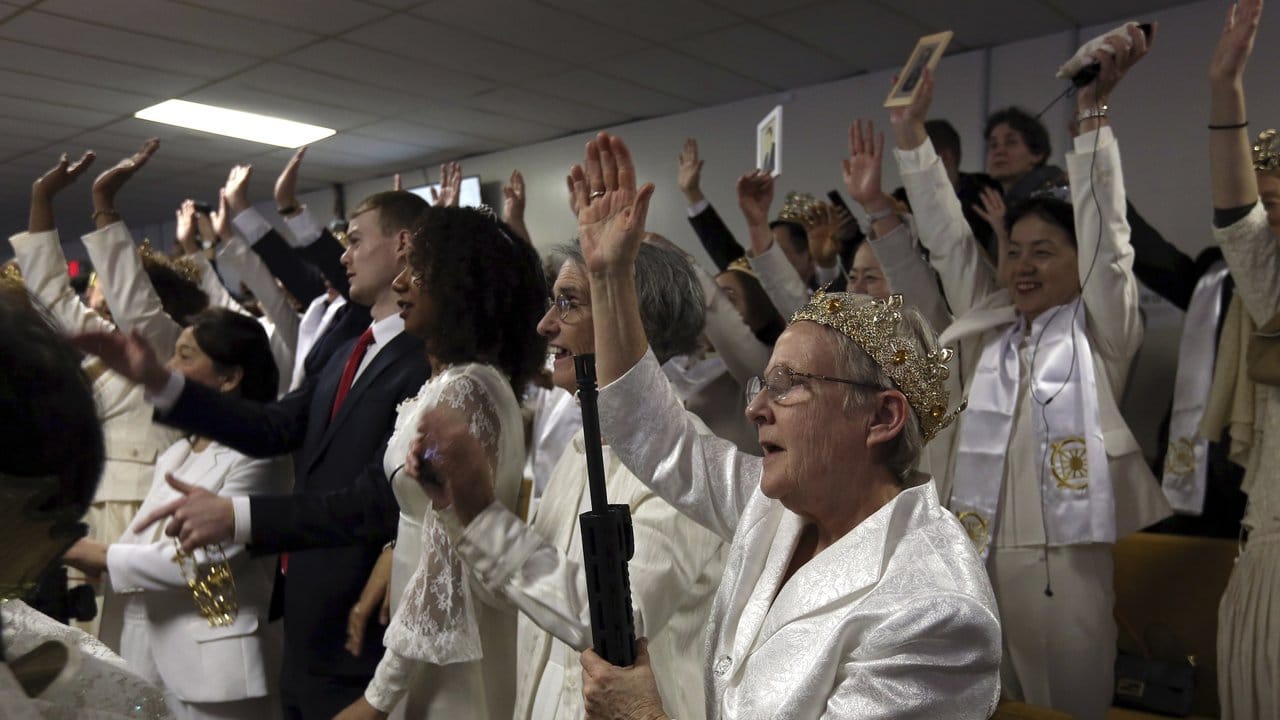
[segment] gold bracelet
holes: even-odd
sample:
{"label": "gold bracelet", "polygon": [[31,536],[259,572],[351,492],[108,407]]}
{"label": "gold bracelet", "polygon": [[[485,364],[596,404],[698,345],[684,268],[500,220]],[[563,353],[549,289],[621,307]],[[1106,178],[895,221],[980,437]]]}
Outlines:
{"label": "gold bracelet", "polygon": [[100,215],[113,215],[117,218],[121,217],[118,212],[112,208],[104,208],[106,209],[97,210],[92,213],[91,218],[95,223]]}

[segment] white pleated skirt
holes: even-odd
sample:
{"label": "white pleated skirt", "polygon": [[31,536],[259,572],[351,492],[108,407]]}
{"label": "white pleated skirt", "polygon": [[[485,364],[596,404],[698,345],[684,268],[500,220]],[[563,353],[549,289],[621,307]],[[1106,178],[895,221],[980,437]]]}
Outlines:
{"label": "white pleated skirt", "polygon": [[1280,718],[1280,527],[1253,531],[1233,570],[1219,607],[1218,642],[1218,685],[1223,720],[1252,720],[1258,718]]}

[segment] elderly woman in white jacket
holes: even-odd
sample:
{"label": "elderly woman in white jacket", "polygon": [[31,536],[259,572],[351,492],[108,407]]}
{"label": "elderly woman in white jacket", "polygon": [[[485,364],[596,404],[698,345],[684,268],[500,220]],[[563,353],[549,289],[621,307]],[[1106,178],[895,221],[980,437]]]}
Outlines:
{"label": "elderly woman in white jacket", "polygon": [[928,72],[914,104],[892,114],[898,148],[895,152],[919,233],[957,318],[941,337],[957,345],[961,384],[970,404],[953,433],[948,461],[933,468],[951,490],[946,504],[958,515],[988,564],[1004,627],[1004,662],[1001,679],[1005,695],[1088,718],[1101,718],[1111,704],[1116,637],[1111,546],[1116,539],[1169,515],[1169,508],[1116,404],[1143,336],[1118,147],[1106,120],[1107,96],[1124,73],[1147,53],[1146,37],[1134,26],[1126,38],[1111,37],[1110,52],[1099,51],[1100,76],[1076,95],[1080,122],[1074,152],[1067,155],[1072,203],[1053,197],[1036,197],[1010,211],[1010,237],[1002,249],[998,272],[988,264],[961,212],[960,205],[923,128],[934,83]]}
{"label": "elderly woman in white jacket", "polygon": [[[937,353],[917,314],[860,295],[823,295],[804,307],[778,341],[765,381],[756,381],[748,412],[759,428],[764,459],[740,452],[725,440],[701,435],[674,395],[648,346],[637,306],[633,268],[652,185],[637,192],[630,154],[620,139],[602,134],[588,144],[587,169],[573,168],[581,238],[588,268],[599,375],[601,432],[628,470],[673,506],[731,544],[708,627],[704,677],[708,718],[895,716],[901,718],[988,718],[998,698],[999,624],[989,583],[959,524],[939,504],[931,481],[913,470],[922,440],[951,419],[935,380],[948,353]],[[585,705],[588,717],[666,717],[645,649],[632,669],[613,668],[591,652],[583,653]],[[429,428],[424,441],[444,448],[441,473],[467,466],[452,459],[469,452],[458,431]],[[864,325],[875,337],[853,330]]]}

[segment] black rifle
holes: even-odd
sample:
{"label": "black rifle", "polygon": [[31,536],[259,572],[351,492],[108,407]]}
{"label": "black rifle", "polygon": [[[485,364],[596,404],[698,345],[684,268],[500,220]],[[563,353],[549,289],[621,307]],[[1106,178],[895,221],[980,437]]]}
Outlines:
{"label": "black rifle", "polygon": [[629,578],[628,563],[634,553],[634,539],[629,507],[624,504],[608,505],[597,403],[596,374],[593,354],[578,354],[574,359],[579,402],[581,407],[588,478],[592,510],[580,515],[580,521],[594,651],[616,667],[633,666],[636,656],[635,629]]}

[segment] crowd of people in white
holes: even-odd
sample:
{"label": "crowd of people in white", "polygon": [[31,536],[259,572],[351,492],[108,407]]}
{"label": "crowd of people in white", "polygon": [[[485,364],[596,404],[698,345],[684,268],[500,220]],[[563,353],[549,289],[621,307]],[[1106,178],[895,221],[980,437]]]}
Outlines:
{"label": "crowd of people in white", "polygon": [[[1214,533],[1247,533],[1219,611],[1218,663],[1223,718],[1280,718],[1280,363],[1267,349],[1280,305],[1280,155],[1273,131],[1250,135],[1242,80],[1262,14],[1262,0],[1232,5],[1208,71],[1214,251],[1194,262],[1163,241],[1130,204],[1110,114],[1123,112],[1122,78],[1150,52],[1158,30],[1129,23],[1081,51],[1099,71],[1071,97],[1077,112],[1065,171],[1050,164],[1048,133],[1036,118],[1010,107],[986,124],[986,175],[959,174],[956,131],[928,114],[938,76],[926,69],[912,103],[888,111],[889,140],[903,188],[883,187],[886,136],[867,118],[853,120],[841,172],[856,210],[791,193],[776,215],[773,174],[751,171],[736,186],[749,237],[740,245],[702,193],[696,141],[681,149],[677,178],[693,229],[717,271],[644,227],[654,185],[641,183],[625,141],[600,132],[566,178],[577,241],[540,255],[524,222],[525,184],[518,170],[504,189],[503,213],[457,206],[462,169],[450,163],[434,203],[397,188],[366,197],[335,232],[296,198],[305,148],[278,175],[273,198],[289,232],[279,233],[248,198],[251,166],[232,167],[215,209],[187,200],[177,212],[178,253],[136,247],[115,200],[160,148],[154,139],[92,181],[94,231],[81,238],[96,274],[82,297],[68,277],[52,206],[96,161],[63,157],[32,185],[29,226],[9,239],[15,254],[0,291],[0,407],[12,432],[0,461],[1,708],[5,717],[318,718],[989,718],[1006,699],[1102,719],[1113,701],[1117,644],[1112,545],[1177,513],[1201,517]],[[616,668],[594,652],[580,514],[590,509],[587,441],[575,400],[575,356],[595,354],[608,497],[630,508],[634,537],[630,579],[639,654],[633,666]],[[1166,450],[1153,468],[1118,407],[1144,335],[1140,282],[1187,310]],[[32,590],[65,590],[69,582],[97,589],[100,618],[73,628],[43,614]]]}

